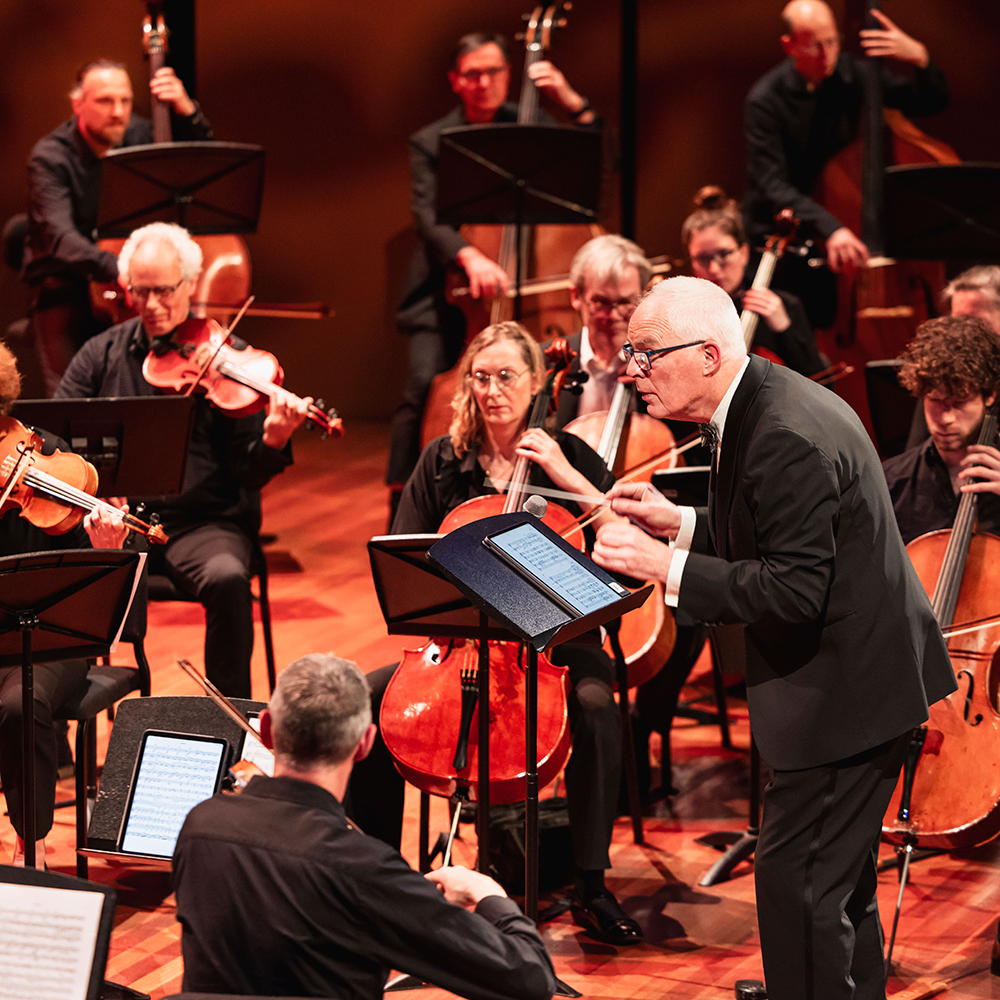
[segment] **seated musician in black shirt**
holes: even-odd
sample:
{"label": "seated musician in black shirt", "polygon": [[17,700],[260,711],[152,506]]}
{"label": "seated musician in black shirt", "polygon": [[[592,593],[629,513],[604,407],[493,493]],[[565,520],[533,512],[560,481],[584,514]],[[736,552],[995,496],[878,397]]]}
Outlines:
{"label": "seated musician in black shirt", "polygon": [[[132,113],[133,91],[124,65],[102,58],[81,68],[70,96],[74,115],[36,143],[28,160],[29,220],[22,278],[31,288],[31,313],[33,330],[49,393],[53,391],[75,350],[101,327],[91,314],[88,280],[113,282],[118,274],[116,257],[94,243],[102,175],[101,159],[114,148],[148,144],[154,141],[151,122]],[[211,140],[213,130],[172,69],[163,66],[150,81],[150,94],[170,106],[175,140]]]}
{"label": "seated musician in black shirt", "polygon": [[900,383],[919,399],[931,437],[883,463],[894,509],[901,534],[906,543],[926,532],[952,527],[962,492],[978,493],[978,525],[983,531],[1000,531],[1000,453],[995,442],[985,445],[976,444],[986,409],[994,403],[1000,387],[1000,337],[979,317],[965,315],[938,318],[923,323],[902,355],[903,364],[899,375]]}
{"label": "seated musician in black shirt", "polygon": [[[36,795],[35,804],[36,866],[43,867],[46,853],[45,837],[51,828],[57,775],[57,739],[53,716],[61,704],[73,695],[87,673],[86,660],[34,664],[33,670]],[[67,548],[120,548],[126,533],[125,527],[108,510],[100,509],[86,515],[82,523],[63,534],[48,534],[20,515],[20,508],[13,506],[0,517],[0,556]],[[21,666],[0,667],[0,777],[9,815],[16,837],[12,864],[24,865]],[[8,432],[2,424],[20,393],[21,381],[14,354],[0,341],[0,448]],[[67,450],[65,443],[43,431],[35,431],[44,440],[42,454],[50,454],[56,449]]]}
{"label": "seated musician in black shirt", "polygon": [[349,824],[342,802],[354,765],[368,754],[375,736],[368,683],[356,664],[327,654],[313,654],[291,663],[280,675],[268,709],[261,714],[261,740],[275,751],[274,777],[255,776],[240,795],[217,795],[192,809],[178,837],[173,864],[184,961],[184,991],[380,1000],[390,969],[397,969],[472,1000],[548,1000],[556,986],[552,964],[536,929],[494,879],[461,867],[441,868],[421,878],[391,847]]}

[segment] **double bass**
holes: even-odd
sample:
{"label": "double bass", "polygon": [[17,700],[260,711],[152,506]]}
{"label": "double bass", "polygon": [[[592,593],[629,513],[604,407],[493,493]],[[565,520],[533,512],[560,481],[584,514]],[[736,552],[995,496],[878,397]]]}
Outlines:
{"label": "double bass", "polygon": [[[1000,651],[1000,623],[997,619],[996,567],[1000,565],[1000,537],[976,530],[977,494],[963,493],[953,527],[929,533],[912,540],[906,548],[919,577],[930,595],[936,618],[946,636],[956,622],[983,623],[971,630],[958,629],[947,645],[960,689],[931,706],[929,721],[918,731],[903,773],[883,821],[884,838],[899,844],[905,838],[916,839],[922,846],[951,850],[977,846],[1000,834],[1000,714],[996,709],[999,678],[997,656]],[[985,417],[978,444],[996,443],[998,407],[995,402]]]}
{"label": "double bass", "polygon": [[[491,300],[471,299],[464,272],[451,275],[445,295],[465,313],[467,344],[486,326],[517,317],[540,342],[564,334],[576,320],[568,295],[569,283],[565,277],[574,255],[586,241],[604,232],[599,225],[546,224],[522,228],[519,247],[517,226],[480,224],[461,226],[462,239],[496,261],[509,277],[511,286],[530,287],[530,294],[522,300],[520,315],[515,316],[515,294],[496,294]],[[537,6],[525,19],[525,57],[517,120],[518,125],[538,124],[539,91],[528,73],[531,66],[545,58],[559,27],[565,26],[564,11],[570,9],[570,2]],[[434,377],[425,405],[421,431],[421,448],[447,430],[450,420],[450,406],[457,380],[457,366]]]}
{"label": "double bass", "polygon": [[[831,360],[854,366],[855,376],[841,381],[837,392],[856,410],[874,440],[874,435],[863,376],[865,362],[896,357],[922,321],[937,315],[936,302],[946,280],[943,261],[894,260],[885,256],[886,240],[884,204],[885,167],[890,164],[953,163],[961,162],[954,150],[920,131],[896,109],[884,107],[879,58],[865,57],[865,101],[860,138],[836,154],[824,168],[812,197],[864,241],[871,255],[866,266],[838,275],[836,322],[830,329],[817,331],[817,345]],[[879,0],[866,0],[864,7],[868,24],[878,27],[869,13],[879,8]]]}

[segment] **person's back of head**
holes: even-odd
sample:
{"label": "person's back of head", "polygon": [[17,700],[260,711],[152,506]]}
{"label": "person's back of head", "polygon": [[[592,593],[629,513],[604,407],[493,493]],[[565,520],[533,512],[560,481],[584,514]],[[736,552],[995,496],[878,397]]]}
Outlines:
{"label": "person's back of head", "polygon": [[277,761],[298,772],[339,765],[354,754],[371,721],[370,689],[363,673],[354,662],[328,654],[311,654],[293,662],[280,675],[269,705],[272,723],[272,737]]}

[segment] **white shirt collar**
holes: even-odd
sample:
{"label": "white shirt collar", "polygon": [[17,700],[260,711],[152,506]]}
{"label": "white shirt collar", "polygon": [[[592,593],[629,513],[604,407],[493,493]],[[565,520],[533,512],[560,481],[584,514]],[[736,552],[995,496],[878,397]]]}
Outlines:
{"label": "white shirt collar", "polygon": [[712,416],[710,423],[716,428],[720,445],[724,434],[725,424],[732,400],[749,364],[749,355],[744,360],[743,364],[731,383]]}

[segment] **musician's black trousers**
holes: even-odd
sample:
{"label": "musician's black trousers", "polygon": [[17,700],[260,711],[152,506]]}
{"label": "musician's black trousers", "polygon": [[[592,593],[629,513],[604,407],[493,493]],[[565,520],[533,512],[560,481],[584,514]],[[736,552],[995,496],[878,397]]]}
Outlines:
{"label": "musician's black trousers", "polygon": [[776,771],[764,794],[763,820],[754,860],[759,933],[769,1000],[885,1000],[885,984],[882,931],[876,899],[879,832],[911,737],[909,732],[896,739],[841,762],[799,771]]}
{"label": "musician's black trousers", "polygon": [[[57,710],[83,682],[88,668],[84,659],[63,662],[43,663],[33,665],[35,768],[35,821],[36,839],[45,838],[53,822],[53,808],[57,776],[57,744],[53,718]],[[23,835],[22,708],[21,667],[0,667],[0,777],[12,825],[19,836]]]}
{"label": "musician's black trousers", "polygon": [[[612,692],[612,663],[600,649],[563,646],[553,652],[552,661],[569,667],[571,689],[569,709],[573,746],[572,755],[565,772],[568,806],[576,866],[582,870],[610,868],[609,847],[616,813],[621,769],[621,720]],[[402,826],[404,783],[379,735],[369,757],[355,765],[348,791],[348,811],[361,828],[399,849]],[[367,674],[372,690],[373,717],[377,724],[384,691],[397,665],[390,665]]]}

